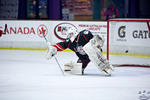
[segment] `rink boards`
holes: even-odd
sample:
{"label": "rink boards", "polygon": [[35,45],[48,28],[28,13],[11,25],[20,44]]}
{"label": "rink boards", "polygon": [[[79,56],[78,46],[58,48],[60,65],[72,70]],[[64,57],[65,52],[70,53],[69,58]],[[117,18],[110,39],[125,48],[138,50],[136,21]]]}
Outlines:
{"label": "rink boards", "polygon": [[[45,40],[44,39],[42,35],[42,31],[45,34],[47,39],[53,43],[64,41],[66,39],[67,35],[66,30],[67,32],[68,27],[72,27],[78,30],[78,31],[85,30],[83,29],[89,30],[94,34],[103,34],[106,40],[103,48],[104,52],[105,53],[106,53],[107,43],[107,22],[105,21],[46,21],[28,20],[30,21],[20,20],[1,20],[0,23],[0,30],[4,32],[5,24],[7,24],[7,27],[6,34],[3,34],[0,38],[0,48],[2,49],[6,49],[25,50],[45,50],[46,46]],[[133,40],[126,37],[124,40],[116,35],[121,25],[120,24],[115,28],[114,29],[116,33],[116,34],[112,34],[110,39],[112,50],[111,48],[110,54],[117,55],[126,55],[133,56],[133,53],[134,52],[136,56],[145,57],[150,57],[150,45],[148,45],[150,40],[149,32],[147,28],[147,26],[142,25],[142,30],[141,28],[138,32],[137,27],[135,22],[135,24],[133,23],[131,24],[132,26],[128,31],[131,29],[135,31],[133,35],[137,37],[134,42],[133,41]],[[139,37],[146,37],[146,39],[140,38],[138,38]],[[70,52],[70,49],[65,51]],[[137,47],[138,45],[139,49],[133,47]],[[125,25],[126,23],[120,23],[122,24]],[[128,24],[128,27],[130,27],[130,24]],[[144,41],[143,43],[140,41]],[[144,46],[144,47],[141,46],[145,45]],[[133,52],[129,52],[132,51],[134,51]],[[144,33],[139,33],[142,32]]]}
{"label": "rink boards", "polygon": [[107,23],[105,22],[91,22],[83,21],[85,22],[77,21],[32,21],[17,21],[7,20],[5,21],[0,21],[0,30],[4,31],[5,25],[6,23],[7,25],[7,27],[6,34],[3,34],[1,38],[0,36],[0,42],[4,42],[0,44],[1,49],[2,48],[46,48],[45,41],[42,35],[42,31],[45,34],[47,39],[53,43],[60,42],[65,40],[67,36],[67,34],[66,32],[68,27],[72,27],[78,30],[79,31],[86,29],[91,31],[92,33],[97,34],[103,34],[105,37],[106,39],[107,29]]}

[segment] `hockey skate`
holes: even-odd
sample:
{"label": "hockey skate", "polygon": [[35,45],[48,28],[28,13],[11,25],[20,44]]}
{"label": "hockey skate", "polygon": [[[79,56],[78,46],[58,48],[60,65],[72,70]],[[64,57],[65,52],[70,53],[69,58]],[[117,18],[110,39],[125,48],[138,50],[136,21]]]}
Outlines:
{"label": "hockey skate", "polygon": [[82,63],[75,63],[71,61],[71,62],[64,65],[64,71],[66,72],[70,71],[68,72],[72,72],[70,73],[73,74],[78,75],[76,74],[81,75],[83,70],[82,69]]}
{"label": "hockey skate", "polygon": [[114,68],[111,64],[110,66],[108,66],[104,69],[101,71],[107,76],[111,76],[111,74],[114,70]]}
{"label": "hockey skate", "polygon": [[71,71],[72,67],[73,69],[74,62],[71,61],[71,62],[64,64],[64,71]]}

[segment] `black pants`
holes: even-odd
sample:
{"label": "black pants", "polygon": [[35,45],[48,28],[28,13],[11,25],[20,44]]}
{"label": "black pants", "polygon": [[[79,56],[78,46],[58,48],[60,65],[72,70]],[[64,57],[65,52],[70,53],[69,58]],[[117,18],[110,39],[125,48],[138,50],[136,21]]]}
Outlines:
{"label": "black pants", "polygon": [[78,59],[77,62],[78,63],[82,63],[82,69],[85,69],[89,63],[90,61],[90,59],[81,59],[83,60]]}

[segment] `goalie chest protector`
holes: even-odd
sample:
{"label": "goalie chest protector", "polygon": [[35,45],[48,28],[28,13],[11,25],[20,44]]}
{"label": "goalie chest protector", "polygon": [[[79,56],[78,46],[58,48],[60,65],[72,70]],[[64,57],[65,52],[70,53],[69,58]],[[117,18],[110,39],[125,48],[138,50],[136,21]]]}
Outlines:
{"label": "goalie chest protector", "polygon": [[88,55],[84,52],[83,47],[83,46],[89,42],[91,38],[92,40],[93,36],[91,32],[87,30],[84,30],[80,32],[77,36],[73,42],[72,42],[69,40],[67,40],[63,42],[58,43],[63,49],[67,49],[68,48],[75,52],[77,56],[78,56],[80,60],[84,59],[88,59]]}

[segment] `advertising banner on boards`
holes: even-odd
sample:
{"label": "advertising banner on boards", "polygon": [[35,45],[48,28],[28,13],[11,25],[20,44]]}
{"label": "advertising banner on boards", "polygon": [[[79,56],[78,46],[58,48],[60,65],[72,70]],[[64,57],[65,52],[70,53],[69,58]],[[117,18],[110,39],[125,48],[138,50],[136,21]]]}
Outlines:
{"label": "advertising banner on boards", "polygon": [[19,21],[14,20],[1,20],[0,23],[0,30],[3,31],[4,31],[5,27],[5,24],[7,24],[6,34],[4,34],[0,37],[0,41],[7,42],[25,42],[23,43],[30,42],[45,42],[45,41],[42,34],[44,34],[48,40],[52,42],[53,43],[64,41],[67,37],[67,29],[70,27],[77,29],[78,31],[79,32],[86,29],[87,30],[91,31],[94,34],[103,34],[106,39],[107,33],[107,22],[101,22],[95,21],[97,22],[92,21],[88,22],[90,21],[36,21],[32,20],[28,21],[23,20]]}
{"label": "advertising banner on boards", "polygon": [[[110,30],[110,34],[112,38],[112,44],[120,45],[133,46],[141,46],[150,47],[150,31],[148,27],[149,27],[147,23],[145,22],[119,22],[115,23],[111,23],[114,24],[111,26],[113,26]],[[114,34],[111,34],[112,33]]]}

